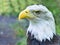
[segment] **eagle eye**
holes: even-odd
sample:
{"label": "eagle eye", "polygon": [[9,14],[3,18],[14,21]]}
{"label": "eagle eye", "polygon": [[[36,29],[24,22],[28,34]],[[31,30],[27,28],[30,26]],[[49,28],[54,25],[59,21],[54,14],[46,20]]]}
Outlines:
{"label": "eagle eye", "polygon": [[36,14],[40,14],[41,11],[35,11]]}

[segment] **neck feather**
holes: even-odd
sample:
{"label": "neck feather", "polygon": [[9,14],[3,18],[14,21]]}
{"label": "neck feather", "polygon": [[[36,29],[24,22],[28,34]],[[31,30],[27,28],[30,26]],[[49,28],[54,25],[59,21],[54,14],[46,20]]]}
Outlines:
{"label": "neck feather", "polygon": [[51,22],[47,21],[43,21],[37,22],[35,23],[31,21],[28,28],[27,33],[27,35],[29,31],[31,34],[31,36],[34,35],[34,39],[35,38],[40,41],[44,40],[45,42],[46,39],[50,41],[51,38],[52,40],[54,34],[55,35],[56,34],[55,30],[55,26],[54,21],[49,21]]}

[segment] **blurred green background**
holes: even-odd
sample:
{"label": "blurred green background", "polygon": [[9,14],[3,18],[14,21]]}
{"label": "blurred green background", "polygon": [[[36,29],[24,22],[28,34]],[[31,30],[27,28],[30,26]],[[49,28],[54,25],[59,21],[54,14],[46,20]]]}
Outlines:
{"label": "blurred green background", "polygon": [[[8,25],[14,30],[15,30],[18,37],[22,39],[18,41],[17,44],[18,45],[26,45],[26,30],[28,26],[29,23],[28,20],[26,20],[18,21],[17,18],[20,12],[26,8],[27,6],[35,4],[43,4],[44,5],[52,12],[55,19],[56,24],[56,28],[57,34],[60,34],[60,0],[0,0],[0,20],[3,19],[5,21],[0,21],[0,25],[1,23],[2,25],[6,23],[7,23],[7,25]],[[7,21],[7,19],[8,19],[8,20]],[[3,23],[2,24],[2,22],[3,22]],[[9,22],[10,23],[8,23],[8,22]]]}

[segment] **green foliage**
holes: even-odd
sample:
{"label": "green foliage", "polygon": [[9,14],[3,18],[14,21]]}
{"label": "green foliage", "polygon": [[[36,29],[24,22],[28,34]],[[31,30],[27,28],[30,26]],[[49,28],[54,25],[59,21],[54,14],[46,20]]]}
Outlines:
{"label": "green foliage", "polygon": [[[26,35],[26,30],[23,30],[20,24],[20,26],[18,21],[15,21],[15,23],[12,24],[9,24],[10,27],[15,30],[16,33],[16,36],[18,36],[19,38],[23,38]],[[22,23],[21,24],[22,24]]]}
{"label": "green foliage", "polygon": [[60,35],[60,25],[57,25],[56,28],[58,33],[56,33]]}
{"label": "green foliage", "polygon": [[24,37],[22,40],[17,42],[17,45],[28,45],[25,43],[27,43],[26,39],[27,40],[26,38],[28,37]]}

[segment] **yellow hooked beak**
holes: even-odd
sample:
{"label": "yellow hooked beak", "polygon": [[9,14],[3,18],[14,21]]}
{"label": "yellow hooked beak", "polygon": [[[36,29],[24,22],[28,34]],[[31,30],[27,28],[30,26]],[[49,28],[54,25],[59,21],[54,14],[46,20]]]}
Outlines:
{"label": "yellow hooked beak", "polygon": [[27,9],[23,11],[19,14],[18,19],[18,20],[26,18],[30,18],[30,19],[34,17],[35,16],[31,14],[29,10],[27,10]]}
{"label": "yellow hooked beak", "polygon": [[18,20],[29,17],[29,10],[26,10],[22,11],[19,15]]}

